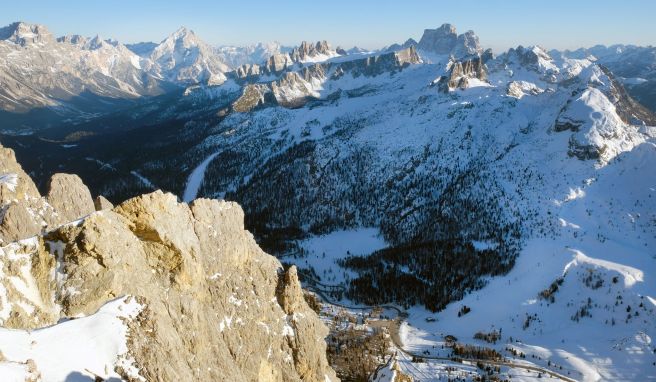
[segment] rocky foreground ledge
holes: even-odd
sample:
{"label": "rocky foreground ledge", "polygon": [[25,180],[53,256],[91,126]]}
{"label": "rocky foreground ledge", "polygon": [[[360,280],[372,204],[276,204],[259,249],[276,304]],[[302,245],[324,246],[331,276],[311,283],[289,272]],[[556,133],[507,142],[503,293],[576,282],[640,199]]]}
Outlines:
{"label": "rocky foreground ledge", "polygon": [[239,204],[224,201],[199,199],[188,205],[177,201],[176,196],[159,191],[131,199],[115,207],[103,198],[93,200],[88,189],[77,176],[60,174],[53,175],[47,195],[41,196],[30,178],[16,161],[12,149],[0,148],[0,201],[2,208],[0,270],[0,374],[16,376],[15,380],[53,381],[86,376],[93,380],[169,381],[337,381],[326,359],[326,328],[304,300],[295,267],[283,272],[279,261],[261,250],[243,224],[244,214]]}

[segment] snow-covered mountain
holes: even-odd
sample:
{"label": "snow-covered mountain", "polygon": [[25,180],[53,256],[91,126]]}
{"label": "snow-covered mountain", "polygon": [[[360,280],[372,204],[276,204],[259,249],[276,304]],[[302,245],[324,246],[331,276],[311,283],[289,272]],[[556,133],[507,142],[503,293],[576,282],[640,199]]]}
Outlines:
{"label": "snow-covered mountain", "polygon": [[[331,48],[327,42],[305,43],[288,52],[276,52],[260,63],[245,63],[216,82],[189,86],[183,94],[134,107],[93,123],[108,126],[118,120],[148,126],[116,137],[105,131],[78,139],[72,132],[86,131],[94,126],[70,125],[65,132],[50,131],[47,140],[32,136],[9,138],[19,155],[32,156],[31,172],[45,175],[47,166],[79,168],[91,186],[118,200],[154,185],[178,193],[186,202],[200,196],[236,200],[245,207],[246,223],[266,250],[297,266],[307,285],[330,286],[348,304],[396,304],[410,313],[397,335],[407,351],[450,358],[450,350],[441,351],[448,333],[464,342],[492,348],[514,362],[508,373],[515,380],[534,380],[538,376],[515,366],[520,363],[576,380],[632,380],[654,375],[655,297],[656,199],[656,116],[626,92],[627,79],[599,55],[550,52],[539,46],[513,48],[497,57],[481,46],[475,32],[458,33],[451,24],[434,29],[427,29],[421,39],[375,52],[346,52]],[[193,74],[210,74],[210,61],[199,59],[208,49],[183,29],[157,46],[139,46],[140,57],[185,83],[189,61],[208,65]],[[399,359],[402,368],[418,380],[437,380],[471,364],[417,363]],[[487,343],[475,332],[491,332],[503,330],[501,342]],[[110,138],[121,144],[120,150],[107,146]],[[160,70],[155,78],[172,78]]]}
{"label": "snow-covered mountain", "polygon": [[[210,156],[194,179],[199,195],[239,200],[246,208],[249,224],[275,250],[323,284],[343,285],[346,299],[371,305],[393,301],[413,308],[403,333],[403,342],[420,353],[445,344],[439,333],[451,333],[467,341],[477,332],[502,328],[504,341],[495,347],[502,353],[507,346],[535,357],[534,364],[557,371],[562,366],[574,380],[634,380],[643,375],[653,375],[656,295],[653,283],[656,205],[653,193],[656,149],[656,117],[627,94],[618,77],[593,59],[553,58],[543,47],[517,47],[495,58],[478,47],[472,32],[461,38],[449,27],[445,33],[428,32],[416,52],[412,49],[362,58],[342,57],[303,67],[290,67],[272,81],[253,79],[223,101],[228,114],[197,149]],[[345,230],[356,233],[364,227],[375,227],[389,248],[370,254],[365,249],[352,255],[297,251],[294,237],[330,235]],[[406,366],[416,378],[448,376],[430,368],[419,373]],[[472,310],[460,318],[458,314],[465,305]],[[519,380],[532,380],[537,374],[527,374]],[[428,317],[435,317],[435,324],[427,325]]]}
{"label": "snow-covered mountain", "polygon": [[69,116],[87,115],[96,111],[89,106],[94,104],[97,109],[107,111],[107,101],[111,102],[148,96],[156,96],[170,91],[172,87],[202,83],[215,84],[225,80],[223,73],[229,70],[210,46],[200,40],[192,31],[181,28],[157,45],[145,43],[131,46],[134,51],[115,41],[105,40],[100,37],[88,38],[77,35],[56,38],[43,26],[18,22],[0,29],[0,79],[3,85],[0,91],[0,110],[13,113],[20,113],[45,108]]}
{"label": "snow-covered mountain", "polygon": [[599,45],[591,48],[560,52],[557,51],[553,52],[556,57],[561,56],[575,58],[591,58],[610,69],[613,73],[619,77],[631,95],[653,111],[656,111],[656,47],[642,47],[630,45],[619,45],[607,46]]}
{"label": "snow-covered mountain", "polygon": [[38,107],[61,106],[63,101],[73,101],[90,93],[99,97],[116,98],[133,98],[138,96],[160,94],[162,90],[158,83],[143,71],[141,59],[122,45],[105,41],[98,37],[88,39],[78,36],[69,36],[57,39],[42,25],[32,25],[18,22],[0,29],[0,80],[3,85],[0,91],[0,109],[7,111],[19,112]]}
{"label": "snow-covered mountain", "polygon": [[223,73],[229,70],[228,66],[219,59],[213,48],[198,38],[192,30],[182,27],[169,36],[153,49],[148,57],[153,64],[148,70],[155,75],[172,82],[190,84],[198,83],[221,84],[225,79]]}
{"label": "snow-covered mountain", "polygon": [[217,53],[221,60],[232,68],[250,64],[260,64],[273,55],[289,53],[294,48],[290,47],[284,46],[277,42],[270,42],[268,43],[259,43],[254,45],[242,46],[221,46],[217,48]]}

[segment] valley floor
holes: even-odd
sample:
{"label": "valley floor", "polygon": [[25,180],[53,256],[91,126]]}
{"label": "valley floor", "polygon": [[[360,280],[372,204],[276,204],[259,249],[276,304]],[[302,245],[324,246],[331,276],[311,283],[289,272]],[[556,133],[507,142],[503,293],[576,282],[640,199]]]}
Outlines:
{"label": "valley floor", "polygon": [[[413,377],[415,381],[441,381],[458,376],[470,380],[476,380],[487,372],[476,366],[491,367],[502,380],[527,381],[542,379],[588,381],[612,380],[621,381],[656,380],[656,348],[653,342],[654,330],[654,284],[647,281],[652,268],[654,259],[644,255],[645,251],[622,242],[578,240],[576,248],[565,239],[535,239],[528,242],[514,267],[508,275],[489,279],[485,287],[466,296],[463,300],[452,303],[443,311],[434,313],[416,305],[407,310],[384,305],[383,319],[363,319],[373,312],[345,299],[334,302],[329,285],[343,285],[352,275],[338,266],[336,261],[347,254],[365,254],[384,247],[385,243],[373,229],[359,229],[310,238],[300,243],[307,252],[303,258],[285,258],[304,269],[312,268],[325,284],[316,285],[312,280],[305,285],[328,303],[329,321],[334,321],[338,311],[351,313],[369,331],[383,330],[389,335],[393,359],[380,369],[378,380],[382,381],[397,372]],[[446,340],[449,335],[457,338],[457,343],[496,351],[502,358],[495,360],[472,359],[454,363],[453,343]],[[623,253],[625,265],[613,262],[616,253]],[[493,342],[485,342],[484,334],[498,335]],[[469,309],[466,314],[459,314],[466,305]],[[558,286],[548,294],[551,285]],[[585,254],[596,253],[597,258]]]}

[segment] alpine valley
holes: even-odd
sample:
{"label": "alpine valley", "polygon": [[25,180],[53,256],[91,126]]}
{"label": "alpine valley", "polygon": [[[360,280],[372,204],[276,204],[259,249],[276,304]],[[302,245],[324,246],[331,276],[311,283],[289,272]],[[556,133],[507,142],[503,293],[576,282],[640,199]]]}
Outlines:
{"label": "alpine valley", "polygon": [[450,24],[426,30],[418,41],[411,39],[375,51],[331,46],[327,41],[305,42],[290,48],[273,41],[245,47],[208,45],[191,30],[182,27],[159,43],[124,44],[99,37],[53,36],[45,26],[18,22],[0,29],[0,239],[0,380],[7,381],[211,381],[538,381],[625,381],[656,380],[656,47],[602,46],[562,51],[520,46],[498,54],[482,46],[473,30],[461,34]]}

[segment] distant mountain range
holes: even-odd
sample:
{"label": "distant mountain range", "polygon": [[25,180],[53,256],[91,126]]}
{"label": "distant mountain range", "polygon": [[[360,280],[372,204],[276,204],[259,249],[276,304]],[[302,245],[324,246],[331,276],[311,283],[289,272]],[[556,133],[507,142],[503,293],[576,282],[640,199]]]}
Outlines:
{"label": "distant mountain range", "polygon": [[[325,287],[345,304],[392,304],[410,315],[399,330],[405,343],[428,354],[445,344],[440,337],[447,333],[469,341],[478,332],[503,331],[504,341],[485,341],[485,334],[472,341],[513,359],[579,380],[635,380],[653,374],[656,296],[654,253],[656,246],[656,118],[653,101],[656,63],[653,47],[616,46],[553,52],[538,46],[519,46],[497,55],[482,46],[474,31],[460,33],[450,24],[425,30],[419,42],[411,39],[375,52],[334,47],[325,41],[305,42],[289,49],[274,43],[243,48],[209,46],[184,27],[158,44],[146,43],[124,46],[117,42],[73,36],[56,39],[42,26],[16,23],[0,31],[0,121],[4,121],[2,143],[11,147],[40,190],[45,190],[53,172],[77,173],[94,192],[116,202],[161,188],[188,202],[198,197],[228,199],[243,205],[246,226],[264,249],[288,265],[295,264],[305,286]],[[362,238],[374,231],[377,247],[342,250],[341,237]],[[421,380],[423,364],[404,370]],[[449,371],[437,367],[423,373],[449,377]],[[331,244],[314,250],[317,239]],[[464,371],[469,365],[452,366]]]}

